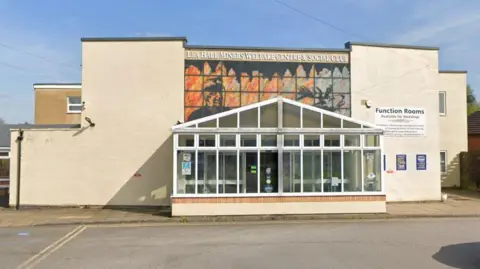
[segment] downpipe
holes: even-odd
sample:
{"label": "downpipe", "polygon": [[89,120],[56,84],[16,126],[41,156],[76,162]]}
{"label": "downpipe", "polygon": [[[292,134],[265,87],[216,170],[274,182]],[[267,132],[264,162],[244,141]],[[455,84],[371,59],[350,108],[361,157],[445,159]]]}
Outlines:
{"label": "downpipe", "polygon": [[21,129],[19,129],[19,134],[16,141],[17,143],[17,169],[16,188],[16,200],[15,209],[18,210],[20,209],[20,196],[21,168],[21,155],[23,136],[24,131]]}

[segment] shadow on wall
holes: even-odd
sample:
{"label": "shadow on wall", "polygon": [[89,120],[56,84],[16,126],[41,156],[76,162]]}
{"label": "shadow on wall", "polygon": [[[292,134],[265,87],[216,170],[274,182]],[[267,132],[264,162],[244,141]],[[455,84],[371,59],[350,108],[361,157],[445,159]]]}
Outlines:
{"label": "shadow on wall", "polygon": [[431,257],[442,264],[455,268],[464,269],[476,269],[480,268],[480,242],[473,243],[467,243],[444,246],[436,253]]}
{"label": "shadow on wall", "polygon": [[460,187],[460,180],[461,176],[460,173],[461,169],[460,164],[460,154],[457,154],[447,165],[447,169],[446,173],[441,175],[442,188],[443,187]]}
{"label": "shadow on wall", "polygon": [[173,136],[170,136],[153,154],[141,167],[131,173],[131,177],[126,183],[110,200],[104,208],[133,212],[158,213],[163,212],[170,207],[170,194],[172,193],[173,179]]}

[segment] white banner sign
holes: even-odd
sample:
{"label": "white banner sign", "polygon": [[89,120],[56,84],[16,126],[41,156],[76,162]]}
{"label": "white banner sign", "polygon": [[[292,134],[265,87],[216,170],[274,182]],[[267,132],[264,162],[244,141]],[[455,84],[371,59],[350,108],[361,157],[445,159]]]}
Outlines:
{"label": "white banner sign", "polygon": [[425,136],[426,130],[426,110],[422,108],[390,107],[382,108],[375,108],[375,124],[385,129],[385,136],[396,137],[408,137]]}

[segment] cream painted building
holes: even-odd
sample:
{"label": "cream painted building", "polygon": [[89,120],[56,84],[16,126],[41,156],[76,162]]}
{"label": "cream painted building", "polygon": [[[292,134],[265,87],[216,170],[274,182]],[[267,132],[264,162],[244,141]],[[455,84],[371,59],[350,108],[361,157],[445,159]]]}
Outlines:
{"label": "cream painted building", "polygon": [[[173,215],[360,213],[386,212],[386,201],[413,201],[440,200],[442,186],[459,185],[459,172],[455,165],[455,157],[466,148],[466,72],[443,72],[438,70],[438,48],[356,43],[347,43],[344,49],[297,49],[188,46],[185,38],[83,38],[82,43],[82,71],[80,127],[62,128],[25,128],[21,155],[20,202],[24,205],[172,206]],[[18,130],[11,130],[11,179],[16,179]],[[11,182],[10,204],[15,205],[16,183]]]}

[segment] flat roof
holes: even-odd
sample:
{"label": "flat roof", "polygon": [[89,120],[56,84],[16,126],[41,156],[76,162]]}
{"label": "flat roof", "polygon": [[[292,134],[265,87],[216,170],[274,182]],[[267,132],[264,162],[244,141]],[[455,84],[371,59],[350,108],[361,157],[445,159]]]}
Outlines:
{"label": "flat roof", "polygon": [[123,42],[128,41],[182,41],[187,42],[187,38],[185,37],[85,37],[80,39],[83,42],[114,42],[119,41]]}
{"label": "flat roof", "polygon": [[377,47],[394,48],[413,49],[426,50],[437,50],[441,49],[439,47],[425,46],[408,45],[400,44],[390,44],[380,43],[360,42],[349,42],[345,43],[345,48],[350,48],[352,45]]}
{"label": "flat roof", "polygon": [[185,49],[194,49],[217,50],[242,50],[265,51],[297,51],[320,52],[348,52],[351,50],[343,48],[327,48],[323,49],[317,48],[296,48],[274,47],[266,47],[244,46],[220,46],[198,45],[185,45]]}
{"label": "flat roof", "polygon": [[464,70],[439,70],[439,73],[468,73],[468,71]]}
{"label": "flat roof", "polygon": [[22,128],[23,129],[53,129],[57,128],[61,129],[70,128],[81,128],[80,124],[24,124],[0,124],[0,147],[3,148],[10,148],[11,142],[11,130],[14,130]]}
{"label": "flat roof", "polygon": [[80,83],[37,83],[33,84],[33,86],[34,89],[80,89],[82,88],[82,84]]}

